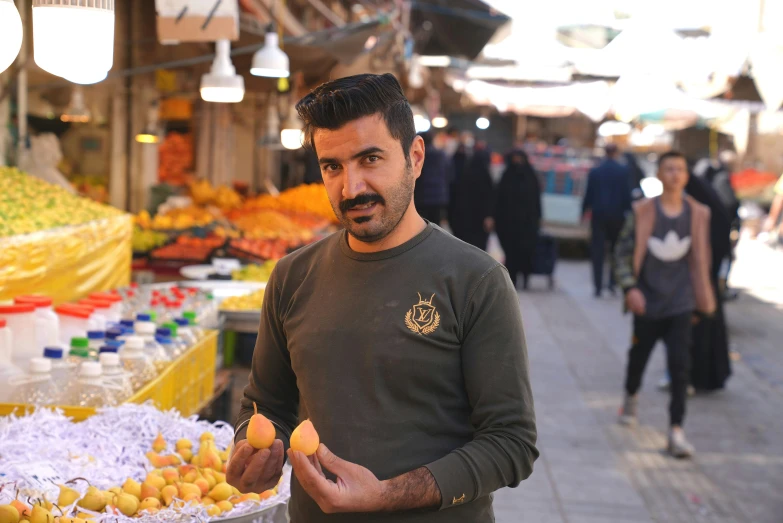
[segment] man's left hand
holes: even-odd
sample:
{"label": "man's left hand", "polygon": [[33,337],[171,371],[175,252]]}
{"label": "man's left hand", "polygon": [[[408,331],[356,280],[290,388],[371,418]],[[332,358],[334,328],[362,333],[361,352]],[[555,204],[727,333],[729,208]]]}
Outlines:
{"label": "man's left hand", "polygon": [[[309,457],[298,451],[289,450],[288,455],[299,483],[303,488],[319,506],[324,513],[371,512],[379,512],[384,510],[384,488],[382,482],[368,469],[341,459],[332,453],[325,445],[321,444],[315,454]],[[336,481],[329,480],[324,473],[322,467],[336,475]]]}

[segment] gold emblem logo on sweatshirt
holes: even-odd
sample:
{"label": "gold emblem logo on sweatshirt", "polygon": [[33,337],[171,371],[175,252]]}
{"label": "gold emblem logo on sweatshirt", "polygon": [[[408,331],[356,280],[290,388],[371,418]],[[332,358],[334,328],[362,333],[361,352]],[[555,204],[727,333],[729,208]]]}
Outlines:
{"label": "gold emblem logo on sweatshirt", "polygon": [[461,497],[457,498],[458,497],[453,497],[452,505],[454,505],[464,503],[466,497],[467,496],[463,493]]}
{"label": "gold emblem logo on sweatshirt", "polygon": [[419,295],[419,302],[412,307],[407,313],[405,319],[406,326],[412,331],[418,334],[424,335],[428,335],[432,333],[439,327],[440,321],[440,316],[436,309],[432,304],[435,294],[428,300],[423,299],[420,293],[416,293]]}

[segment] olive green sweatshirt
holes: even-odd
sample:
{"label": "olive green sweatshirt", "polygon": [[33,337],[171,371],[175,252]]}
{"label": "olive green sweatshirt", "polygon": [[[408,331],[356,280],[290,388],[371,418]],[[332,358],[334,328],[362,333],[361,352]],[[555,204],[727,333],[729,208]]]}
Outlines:
{"label": "olive green sweatshirt", "polygon": [[357,253],[349,247],[346,232],[340,232],[280,260],[267,285],[252,368],[237,422],[237,440],[243,439],[255,401],[260,411],[273,422],[287,449],[289,436],[300,420],[310,418],[323,441],[337,456],[370,469],[381,481],[426,466],[435,478],[442,497],[441,510],[400,512],[391,514],[324,514],[293,478],[289,509],[293,523],[348,522],[494,522],[491,493],[502,487],[516,486],[530,475],[537,455],[535,419],[524,334],[517,294],[504,267],[483,252],[459,240],[430,223],[423,232],[397,248],[370,254]]}

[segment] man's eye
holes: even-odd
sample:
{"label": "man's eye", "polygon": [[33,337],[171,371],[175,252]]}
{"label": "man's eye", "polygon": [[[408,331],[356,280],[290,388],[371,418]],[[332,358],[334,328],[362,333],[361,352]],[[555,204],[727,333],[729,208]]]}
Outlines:
{"label": "man's eye", "polygon": [[374,163],[380,160],[380,158],[379,156],[372,155],[370,156],[369,156],[365,159],[370,163]]}
{"label": "man's eye", "polygon": [[329,164],[325,166],[324,170],[327,171],[333,171],[331,172],[338,170],[340,166],[337,164]]}

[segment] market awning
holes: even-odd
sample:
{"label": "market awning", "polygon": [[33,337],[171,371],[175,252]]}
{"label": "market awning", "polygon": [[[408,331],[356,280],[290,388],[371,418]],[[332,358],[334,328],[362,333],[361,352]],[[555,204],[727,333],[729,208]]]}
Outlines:
{"label": "market awning", "polygon": [[480,0],[413,0],[411,4],[411,29],[414,35],[416,53],[423,55],[443,55],[473,59],[477,57],[499,28],[510,21],[509,17],[492,9]]}

